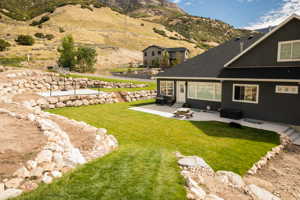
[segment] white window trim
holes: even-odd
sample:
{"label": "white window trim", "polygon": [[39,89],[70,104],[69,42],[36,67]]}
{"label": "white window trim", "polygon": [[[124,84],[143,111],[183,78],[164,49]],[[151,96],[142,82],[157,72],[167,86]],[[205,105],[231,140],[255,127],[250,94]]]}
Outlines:
{"label": "white window trim", "polygon": [[[278,42],[278,51],[277,58],[277,62],[295,62],[300,61],[300,59],[280,59],[281,51],[281,45],[284,44],[292,44],[296,42],[300,42],[300,40],[293,40],[291,41],[284,41]],[[291,54],[293,54],[293,47],[291,50]]]}
{"label": "white window trim", "polygon": [[[232,100],[234,102],[246,103],[257,104],[259,103],[259,85],[255,84],[233,84],[233,87]],[[256,101],[239,100],[236,100],[235,97],[235,86],[256,86],[257,88],[257,92]]]}
{"label": "white window trim", "polygon": [[173,97],[174,95],[175,90],[174,92],[175,89],[174,88],[175,82],[174,81],[166,80],[161,80],[160,83],[160,95],[162,90],[162,86],[161,82],[172,82],[173,90],[172,91],[172,95],[167,95],[167,94],[163,96]]}
{"label": "white window trim", "polygon": [[221,94],[221,99],[219,100],[213,99],[197,98],[191,97],[189,91],[189,84],[192,83],[200,83],[198,82],[188,82],[188,86],[187,91],[188,95],[188,99],[198,100],[207,101],[218,102],[222,102],[222,83],[220,82],[203,82],[206,83],[216,83],[220,84],[221,92],[220,90]]}
{"label": "white window trim", "polygon": [[[276,85],[276,91],[275,89],[276,93],[281,94],[299,94],[299,87],[298,86],[286,85]],[[297,91],[295,92],[283,92],[279,91],[279,87],[297,87]]]}

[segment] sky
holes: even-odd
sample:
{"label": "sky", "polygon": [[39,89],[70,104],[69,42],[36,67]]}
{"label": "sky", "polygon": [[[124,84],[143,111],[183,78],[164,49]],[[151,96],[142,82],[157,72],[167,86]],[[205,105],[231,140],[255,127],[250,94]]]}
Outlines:
{"label": "sky", "polygon": [[209,17],[214,19],[218,19],[230,24],[237,28],[257,29],[266,28],[271,26],[275,26],[294,13],[300,15],[300,0],[170,0],[179,4],[179,6],[190,14],[198,16]]}

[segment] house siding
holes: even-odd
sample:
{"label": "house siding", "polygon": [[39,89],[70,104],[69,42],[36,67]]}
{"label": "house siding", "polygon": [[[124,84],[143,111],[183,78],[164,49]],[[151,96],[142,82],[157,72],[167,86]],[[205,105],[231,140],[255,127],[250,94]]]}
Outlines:
{"label": "house siding", "polygon": [[189,106],[193,108],[204,109],[206,110],[207,106],[210,106],[211,108],[211,110],[215,110],[216,111],[220,109],[221,107],[221,102],[209,101],[201,100],[197,100],[188,98],[188,90],[187,83],[190,82],[219,82],[217,81],[209,81],[211,80],[203,81],[185,80],[177,80],[163,79],[159,79],[157,82],[157,93],[159,97],[160,93],[160,81],[174,81],[174,96],[176,99],[177,87],[176,88],[177,81],[185,81],[186,83],[186,102]]}
{"label": "house siding", "polygon": [[244,55],[228,66],[231,67],[259,67],[278,66],[276,67],[282,66],[286,67],[291,66],[300,66],[300,62],[277,62],[278,48],[278,42],[283,41],[300,40],[300,21],[297,19],[293,19],[288,23],[278,30],[271,35],[249,51]]}
{"label": "house siding", "polygon": [[[249,118],[268,121],[280,122],[295,125],[300,125],[300,94],[280,94],[275,92],[276,85],[283,85],[300,86],[296,83],[272,82],[250,82],[228,81],[224,81],[222,85],[222,108],[237,109],[243,111],[244,117]],[[233,84],[255,84],[259,85],[259,99],[258,104],[246,103],[237,102],[233,102],[232,98],[233,92]]]}

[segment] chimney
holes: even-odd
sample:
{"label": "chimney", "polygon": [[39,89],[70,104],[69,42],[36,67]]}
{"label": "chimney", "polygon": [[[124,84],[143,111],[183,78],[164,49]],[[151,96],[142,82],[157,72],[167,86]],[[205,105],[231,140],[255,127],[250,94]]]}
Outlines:
{"label": "chimney", "polygon": [[240,41],[240,52],[243,52],[244,50],[244,42],[242,41]]}

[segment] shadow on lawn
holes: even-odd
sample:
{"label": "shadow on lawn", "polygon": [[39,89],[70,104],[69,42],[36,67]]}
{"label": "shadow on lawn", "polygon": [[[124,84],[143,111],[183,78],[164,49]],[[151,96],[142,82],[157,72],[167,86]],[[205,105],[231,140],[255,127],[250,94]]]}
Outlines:
{"label": "shadow on lawn", "polygon": [[200,122],[194,121],[189,121],[192,125],[196,127],[200,130],[205,134],[209,136],[215,137],[232,138],[247,140],[262,142],[264,142],[274,144],[280,144],[280,137],[277,133],[270,131],[242,126],[242,128],[234,128],[230,127],[228,123],[213,121]]}

